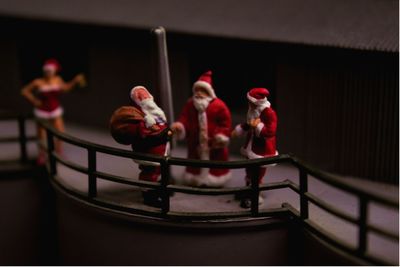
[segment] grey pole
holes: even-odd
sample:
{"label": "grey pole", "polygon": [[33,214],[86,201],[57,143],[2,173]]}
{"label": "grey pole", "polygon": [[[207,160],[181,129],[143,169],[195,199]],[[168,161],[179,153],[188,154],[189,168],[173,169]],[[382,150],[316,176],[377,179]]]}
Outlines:
{"label": "grey pole", "polygon": [[169,66],[167,46],[166,39],[166,30],[162,27],[157,27],[152,29],[151,33],[155,36],[156,41],[157,57],[156,63],[157,69],[157,84],[161,99],[161,107],[166,113],[169,122],[174,122],[174,115],[172,93],[170,75]]}

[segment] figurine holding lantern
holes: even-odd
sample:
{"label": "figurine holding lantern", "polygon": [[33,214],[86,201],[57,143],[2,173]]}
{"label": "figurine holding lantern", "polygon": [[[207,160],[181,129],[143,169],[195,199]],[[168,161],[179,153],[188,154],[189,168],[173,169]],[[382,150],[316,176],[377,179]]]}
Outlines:
{"label": "figurine holding lantern", "polygon": [[[277,117],[268,100],[269,92],[266,88],[252,88],[247,94],[249,108],[248,109],[246,122],[237,125],[232,132],[232,137],[236,137],[246,135],[246,140],[244,145],[241,149],[241,154],[249,159],[254,159],[268,157],[277,155],[276,144]],[[252,177],[257,177],[258,182],[262,183],[265,174],[267,169],[264,165],[260,167],[250,167],[246,168],[246,186],[251,184]],[[251,205],[251,201],[250,196],[246,195],[241,198],[241,206],[248,209]],[[263,198],[260,194],[259,199],[260,206],[263,202]]]}

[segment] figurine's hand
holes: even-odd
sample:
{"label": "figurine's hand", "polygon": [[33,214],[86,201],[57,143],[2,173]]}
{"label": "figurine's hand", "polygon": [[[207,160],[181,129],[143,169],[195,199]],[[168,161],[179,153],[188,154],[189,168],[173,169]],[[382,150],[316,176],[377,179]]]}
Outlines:
{"label": "figurine's hand", "polygon": [[34,107],[38,108],[42,106],[42,101],[38,99],[34,99],[32,103],[34,106]]}
{"label": "figurine's hand", "polygon": [[86,86],[87,84],[86,79],[84,75],[84,74],[81,73],[81,74],[76,75],[74,79],[77,84],[79,84],[79,85],[81,88]]}
{"label": "figurine's hand", "polygon": [[227,145],[226,142],[223,141],[219,139],[213,139],[212,146],[212,148],[222,148],[226,146]]}
{"label": "figurine's hand", "polygon": [[257,126],[260,122],[261,121],[260,118],[255,118],[257,119],[253,119],[250,121],[250,125],[252,128],[256,128]]}
{"label": "figurine's hand", "polygon": [[155,124],[150,127],[150,128],[152,131],[156,131],[160,130],[160,127],[157,125]]}
{"label": "figurine's hand", "polygon": [[182,132],[181,125],[178,123],[174,123],[171,125],[171,129],[173,134],[178,134],[178,135]]}
{"label": "figurine's hand", "polygon": [[239,137],[239,135],[235,129],[233,130],[232,130],[231,134],[231,138],[235,138]]}

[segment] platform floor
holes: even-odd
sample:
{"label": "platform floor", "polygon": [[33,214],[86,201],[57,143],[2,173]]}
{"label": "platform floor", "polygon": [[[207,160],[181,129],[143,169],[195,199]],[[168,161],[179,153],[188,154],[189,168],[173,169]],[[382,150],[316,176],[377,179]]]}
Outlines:
{"label": "platform floor", "polygon": [[[177,193],[171,199],[171,210],[176,211],[206,212],[217,211],[235,211],[240,210],[239,204],[231,195],[223,196],[199,196]],[[343,191],[334,188],[312,177],[309,177],[309,191],[328,203],[332,203],[338,208],[351,215],[356,215],[358,211],[358,202],[357,198]],[[353,225],[331,215],[310,203],[310,218],[319,225],[350,245],[357,246],[357,228]],[[98,179],[98,197],[125,205],[138,208],[143,205],[140,192],[138,188]],[[136,163],[129,159],[123,159],[99,153],[97,157],[97,164],[99,171],[123,176],[132,179],[136,179],[139,171]],[[389,209],[373,203],[369,207],[369,222],[373,224],[395,232],[399,231],[399,216],[398,209]],[[372,234],[368,235],[368,252],[372,255],[382,257],[393,262],[398,262],[399,256],[399,244]],[[102,131],[68,123],[67,132],[82,139],[101,144],[126,149],[130,147],[117,144],[106,131]],[[265,198],[264,208],[275,208],[280,207],[282,203],[287,202],[299,209],[299,196],[289,189],[281,189],[264,192]],[[87,179],[85,175],[58,164],[58,170],[62,183],[81,192],[87,193]],[[371,191],[390,196],[398,199],[399,193],[397,186],[378,183],[352,177],[341,177],[348,182]],[[298,171],[290,165],[280,164],[276,166],[268,168],[265,180],[267,182],[276,182],[288,179],[298,184]],[[83,149],[64,143],[64,156],[69,160],[87,167],[87,152]],[[18,146],[1,144],[0,160],[9,160],[18,157]],[[227,187],[244,186],[244,170],[232,170],[232,179],[227,183]],[[0,136],[9,136],[15,134],[16,123],[3,121],[0,125]],[[172,151],[172,155],[178,157],[186,157],[185,147],[178,147]],[[183,167],[172,167],[172,175],[177,178],[183,173]],[[28,146],[30,155],[35,155],[37,150],[35,143]],[[34,133],[34,126],[29,122],[27,132]],[[240,159],[240,156],[231,156],[231,160]]]}

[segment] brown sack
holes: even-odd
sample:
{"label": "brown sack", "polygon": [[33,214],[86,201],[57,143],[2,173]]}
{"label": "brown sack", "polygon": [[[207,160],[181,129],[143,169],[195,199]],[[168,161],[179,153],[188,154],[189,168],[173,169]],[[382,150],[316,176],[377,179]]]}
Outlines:
{"label": "brown sack", "polygon": [[132,106],[123,106],[114,111],[110,120],[110,130],[111,134],[115,141],[121,144],[128,145],[132,144],[132,140],[136,138],[135,124],[136,124],[143,120],[143,113],[138,109]]}

